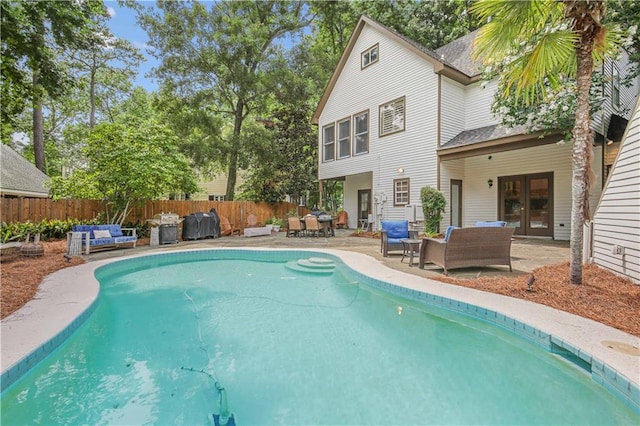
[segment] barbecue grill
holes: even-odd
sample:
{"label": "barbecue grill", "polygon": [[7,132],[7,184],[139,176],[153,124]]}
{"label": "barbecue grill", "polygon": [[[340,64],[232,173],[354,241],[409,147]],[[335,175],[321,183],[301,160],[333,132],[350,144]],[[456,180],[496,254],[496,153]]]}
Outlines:
{"label": "barbecue grill", "polygon": [[163,213],[155,214],[153,218],[148,220],[151,226],[158,228],[159,245],[168,244],[173,244],[178,243],[178,233],[177,228],[181,220],[177,214],[171,213]]}

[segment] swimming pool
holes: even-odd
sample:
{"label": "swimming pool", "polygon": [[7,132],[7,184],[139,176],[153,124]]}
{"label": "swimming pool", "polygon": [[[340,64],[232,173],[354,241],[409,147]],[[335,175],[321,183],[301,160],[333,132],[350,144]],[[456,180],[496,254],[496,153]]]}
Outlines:
{"label": "swimming pool", "polygon": [[[204,424],[217,403],[217,393],[210,377],[183,369],[201,369],[217,378],[228,392],[230,409],[236,413],[240,424],[383,424],[537,423],[626,424],[638,421],[638,415],[594,382],[587,373],[523,339],[480,320],[380,291],[388,286],[349,270],[336,258],[320,254],[292,252],[249,252],[228,250],[180,253],[116,262],[97,271],[103,289],[93,314],[61,347],[2,395],[2,423],[171,423]],[[295,272],[285,267],[285,261],[313,256],[331,257],[337,265],[333,274],[320,276]]]}

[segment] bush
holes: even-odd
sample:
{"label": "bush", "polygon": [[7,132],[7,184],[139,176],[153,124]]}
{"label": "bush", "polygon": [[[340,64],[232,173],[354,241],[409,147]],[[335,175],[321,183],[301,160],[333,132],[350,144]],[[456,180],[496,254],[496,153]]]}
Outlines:
{"label": "bush", "polygon": [[33,223],[29,221],[25,222],[15,222],[7,223],[3,222],[0,226],[0,237],[2,243],[13,241],[24,241],[29,234],[32,238],[39,233],[41,240],[56,239],[61,239],[66,238],[66,233],[71,231],[73,224],[94,224],[99,223],[95,220],[87,221],[82,221],[74,219],[61,220],[57,219],[45,219],[38,223]]}
{"label": "bush", "polygon": [[446,200],[442,192],[430,187],[423,187],[421,190],[421,196],[423,212],[425,220],[425,233],[432,235],[439,232],[439,226],[442,219],[442,213],[446,205]]}

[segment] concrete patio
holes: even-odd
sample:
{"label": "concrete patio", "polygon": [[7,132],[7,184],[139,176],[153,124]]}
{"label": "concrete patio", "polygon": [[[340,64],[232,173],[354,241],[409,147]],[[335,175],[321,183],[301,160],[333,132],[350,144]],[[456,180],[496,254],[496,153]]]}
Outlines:
{"label": "concrete patio", "polygon": [[[183,249],[226,247],[263,247],[289,249],[295,248],[314,249],[335,249],[351,251],[368,255],[382,262],[385,266],[421,277],[436,278],[442,275],[443,270],[435,265],[427,264],[424,270],[417,268],[418,258],[414,257],[414,266],[410,267],[408,257],[401,263],[402,251],[391,252],[386,258],[381,255],[379,239],[353,236],[354,229],[336,229],[334,237],[286,237],[286,232],[273,233],[269,236],[249,237],[238,236],[188,241],[181,241],[177,244],[168,244],[155,247],[146,246],[97,252],[85,257],[89,261],[106,259],[136,254],[160,252]],[[483,276],[515,276],[527,274],[538,267],[563,263],[569,261],[570,255],[569,242],[544,239],[516,239],[512,242],[511,253],[513,272],[509,272],[508,267],[503,266],[455,269],[449,271],[449,276],[457,278],[475,278]]]}

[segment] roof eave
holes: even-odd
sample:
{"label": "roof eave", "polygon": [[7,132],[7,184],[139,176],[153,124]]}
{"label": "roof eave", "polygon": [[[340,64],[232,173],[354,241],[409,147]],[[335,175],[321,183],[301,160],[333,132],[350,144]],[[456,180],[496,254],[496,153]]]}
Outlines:
{"label": "roof eave", "polygon": [[562,138],[562,132],[555,132],[546,134],[541,131],[532,133],[514,135],[496,139],[474,143],[466,145],[448,148],[442,148],[438,149],[438,157],[442,160],[449,160],[473,156],[514,150],[550,144],[559,142]]}

